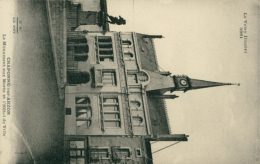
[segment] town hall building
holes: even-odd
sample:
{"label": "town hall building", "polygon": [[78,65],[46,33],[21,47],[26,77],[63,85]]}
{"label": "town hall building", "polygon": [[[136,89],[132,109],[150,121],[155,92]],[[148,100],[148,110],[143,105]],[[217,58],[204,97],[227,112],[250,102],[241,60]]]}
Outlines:
{"label": "town hall building", "polygon": [[[65,106],[64,110],[65,118],[65,125],[64,130],[65,136],[64,147],[65,145],[64,159],[64,163],[77,164],[106,163],[137,164],[152,163],[152,154],[150,141],[188,141],[188,135],[182,134],[171,134],[171,128],[169,122],[168,114],[164,99],[174,99],[179,97],[166,92],[183,91],[225,85],[232,85],[229,83],[220,83],[194,79],[184,76],[172,76],[170,72],[165,72],[159,71],[156,52],[153,40],[162,38],[162,35],[150,35],[131,32],[117,32],[109,31],[108,24],[99,20],[104,18],[102,13],[107,9],[97,11],[97,13],[92,12],[92,19],[89,24],[92,28],[88,28],[88,21],[84,25],[76,23],[81,22],[84,17],[78,13],[83,13],[81,4],[75,4],[75,2],[70,4],[70,9],[67,14],[67,19],[75,24],[70,24],[67,33],[66,74],[65,99]],[[87,30],[93,28],[94,23],[97,30]],[[101,9],[104,2],[101,0],[100,3]]]}

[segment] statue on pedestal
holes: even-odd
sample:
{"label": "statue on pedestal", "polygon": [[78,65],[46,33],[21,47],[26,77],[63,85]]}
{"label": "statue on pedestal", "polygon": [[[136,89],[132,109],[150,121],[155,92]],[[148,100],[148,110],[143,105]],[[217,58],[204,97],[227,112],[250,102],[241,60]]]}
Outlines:
{"label": "statue on pedestal", "polygon": [[109,17],[110,21],[106,21],[109,22],[111,24],[124,25],[126,24],[126,20],[120,16],[119,17],[119,18],[111,16],[107,14],[105,14]]}

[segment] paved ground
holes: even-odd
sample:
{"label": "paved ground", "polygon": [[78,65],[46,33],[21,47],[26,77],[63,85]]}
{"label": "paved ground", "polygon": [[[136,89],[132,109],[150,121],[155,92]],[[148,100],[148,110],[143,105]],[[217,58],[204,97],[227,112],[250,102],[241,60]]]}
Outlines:
{"label": "paved ground", "polygon": [[[29,147],[35,159],[36,163],[62,163],[63,159],[64,129],[64,111],[63,113],[64,101],[59,100],[58,88],[56,78],[55,69],[48,23],[46,5],[46,1],[26,0],[28,1],[17,1],[17,14],[21,22],[22,30],[14,36],[15,44],[14,55],[12,67],[14,77],[12,83],[13,91],[15,92],[13,109],[14,123],[15,127],[17,127],[19,132],[15,135],[21,135],[19,139],[17,139],[17,144],[20,147],[18,153],[28,155],[20,155],[19,159],[26,158],[23,163],[34,162],[29,157],[30,153],[28,147]],[[17,163],[21,163],[24,161],[19,161]]]}
{"label": "paved ground", "polygon": [[66,49],[67,51],[66,44],[66,39],[67,35],[66,30],[66,11],[65,4],[66,0],[46,0],[47,14],[48,18],[49,28],[51,39],[53,53],[54,57],[55,69],[56,73],[57,83],[59,87],[59,95],[60,99],[64,99],[64,88],[66,81]]}

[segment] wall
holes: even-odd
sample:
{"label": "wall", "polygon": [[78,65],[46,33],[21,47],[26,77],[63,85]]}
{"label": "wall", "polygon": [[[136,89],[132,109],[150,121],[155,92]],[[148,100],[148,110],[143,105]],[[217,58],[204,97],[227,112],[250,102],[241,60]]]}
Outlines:
{"label": "wall", "polygon": [[[150,133],[149,120],[149,116],[146,111],[148,106],[144,90],[144,85],[148,83],[147,81],[140,81],[141,74],[147,76],[149,82],[149,75],[138,68],[138,54],[135,48],[133,33],[124,33],[108,32],[104,35],[97,33],[93,33],[83,34],[87,41],[89,47],[88,58],[86,61],[78,61],[74,69],[80,72],[89,72],[90,76],[89,82],[82,84],[75,84],[77,85],[68,84],[65,89],[65,108],[71,108],[71,114],[65,116],[65,134],[68,135],[128,135],[146,135]],[[103,123],[102,97],[107,96],[112,95],[118,99],[118,104],[121,123],[120,128],[104,128]],[[76,97],[87,97],[90,99],[91,113],[91,124],[89,127],[85,126],[77,127],[76,110],[76,103],[75,101]],[[100,61],[98,55],[99,55],[97,37],[100,36],[110,36],[112,40],[113,57],[113,61]],[[115,70],[116,80],[116,86],[111,86],[107,87],[97,82],[102,73],[98,76],[98,72],[102,72],[104,70],[111,70],[111,69]],[[132,74],[136,74],[136,83],[131,83],[131,79],[127,76]],[[124,54],[130,52],[132,55],[129,60],[129,56],[124,56]],[[123,41],[128,41],[128,45],[124,45]],[[138,104],[137,107],[132,104]]]}
{"label": "wall", "polygon": [[[150,146],[145,144],[147,144],[145,138],[141,137],[113,136],[102,136],[104,137],[98,136],[84,136],[80,137],[76,136],[65,136],[65,163],[69,163],[71,157],[72,158],[83,158],[85,159],[85,163],[94,163],[98,164],[105,163],[132,164],[133,163],[138,164],[142,164],[147,163],[147,158],[148,160],[147,154],[149,154],[151,150],[146,148]],[[130,154],[126,157],[119,158],[119,160],[115,160],[115,155],[114,148],[123,148],[129,150]],[[98,154],[94,153],[93,149],[98,150],[96,149],[101,149],[106,150],[107,154],[101,158]],[[82,151],[81,157],[77,156],[70,154],[72,153],[69,152],[77,149],[81,151]],[[71,147],[71,142],[75,142],[76,141],[81,141],[82,143],[78,148],[72,145]]]}

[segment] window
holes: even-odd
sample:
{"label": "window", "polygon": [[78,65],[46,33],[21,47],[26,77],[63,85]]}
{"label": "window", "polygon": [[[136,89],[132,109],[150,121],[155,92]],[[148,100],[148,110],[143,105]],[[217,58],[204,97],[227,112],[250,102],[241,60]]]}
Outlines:
{"label": "window", "polygon": [[123,47],[127,47],[131,46],[132,42],[129,40],[122,40]]}
{"label": "window", "polygon": [[91,123],[92,109],[91,111],[90,99],[87,97],[77,97],[75,98],[76,104],[76,115],[77,127],[85,126],[86,128],[90,127]]}
{"label": "window", "polygon": [[130,101],[130,108],[133,109],[137,109],[141,107],[141,103],[138,101]]}
{"label": "window", "polygon": [[132,121],[133,121],[133,125],[135,125],[140,126],[143,122],[143,118],[139,116],[133,116]]}
{"label": "window", "polygon": [[148,75],[144,72],[139,72],[138,75],[138,80],[142,82],[144,82],[148,81]]}
{"label": "window", "polygon": [[82,45],[75,45],[74,48],[74,60],[77,61],[86,61],[88,59],[88,55],[87,53],[89,52],[89,48],[88,45],[84,44]]}
{"label": "window", "polygon": [[140,84],[140,83],[148,81],[148,75],[144,72],[138,72],[132,71],[128,71],[127,76],[127,77],[129,84]]}
{"label": "window", "polygon": [[101,159],[109,159],[109,153],[108,148],[96,147],[94,147],[90,149],[90,155],[91,161],[93,161]]}
{"label": "window", "polygon": [[133,60],[134,58],[134,57],[133,53],[129,52],[124,52],[124,60]]}
{"label": "window", "polygon": [[103,117],[104,127],[107,128],[120,128],[121,126],[120,113],[119,109],[118,98],[111,98],[103,97],[102,108],[103,113]]}
{"label": "window", "polygon": [[88,53],[89,49],[88,45],[75,45],[74,48],[74,53],[77,54]]}
{"label": "window", "polygon": [[136,155],[137,159],[138,157],[142,157],[142,152],[140,148],[136,148]]}
{"label": "window", "polygon": [[109,36],[98,36],[98,47],[97,45],[98,51],[98,57],[99,61],[114,61],[113,49],[112,42],[112,38]]}
{"label": "window", "polygon": [[88,83],[90,79],[90,75],[89,72],[80,72],[72,71],[68,71],[67,73],[67,77],[68,83],[74,85],[72,84],[76,85],[77,84]]}
{"label": "window", "polygon": [[129,74],[127,75],[127,79],[129,83],[130,84],[137,84],[138,82],[137,75],[135,74]]}
{"label": "window", "polygon": [[80,106],[80,104],[84,106],[90,106],[90,101],[89,97],[76,97],[75,100],[77,105]]}
{"label": "window", "polygon": [[72,53],[74,57],[74,61],[86,61],[88,58],[89,46],[87,44],[87,39],[85,37],[81,36],[75,36],[73,37],[69,37],[67,38],[67,42],[68,54]]}
{"label": "window", "polygon": [[98,36],[98,42],[101,43],[108,43],[112,42],[112,40],[110,36]]}
{"label": "window", "polygon": [[70,157],[70,164],[85,164],[85,152],[84,141],[70,141],[70,153],[69,151]]}
{"label": "window", "polygon": [[87,43],[87,39],[85,38],[78,38],[72,37],[68,37],[67,40],[68,43]]}
{"label": "window", "polygon": [[71,115],[71,108],[66,108],[66,115]]}
{"label": "window", "polygon": [[74,61],[87,61],[88,57],[88,55],[74,55]]}
{"label": "window", "polygon": [[131,152],[130,148],[126,147],[112,147],[112,152],[113,160],[127,159],[131,158]]}
{"label": "window", "polygon": [[115,74],[116,75],[114,70],[102,70],[102,82],[104,86],[116,86],[116,78]]}
{"label": "window", "polygon": [[113,69],[106,69],[98,68],[98,65],[94,67],[94,86],[96,87],[100,87],[107,86],[109,87],[113,86],[117,86],[116,73],[117,72]]}
{"label": "window", "polygon": [[83,125],[87,127],[87,128],[90,127],[91,123],[91,108],[89,107],[76,107],[76,115],[77,127],[83,126]]}

